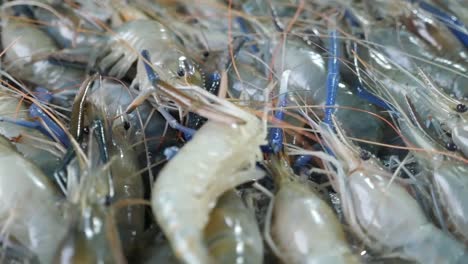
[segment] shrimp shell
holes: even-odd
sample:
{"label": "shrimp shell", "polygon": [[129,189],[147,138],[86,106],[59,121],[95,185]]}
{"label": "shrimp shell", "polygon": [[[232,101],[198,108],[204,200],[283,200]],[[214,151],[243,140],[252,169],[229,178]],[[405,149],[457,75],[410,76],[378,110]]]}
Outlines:
{"label": "shrimp shell", "polygon": [[204,244],[203,235],[203,229],[209,219],[209,213],[214,206],[218,197],[226,191],[244,182],[261,178],[264,174],[256,168],[255,162],[261,158],[260,146],[265,142],[261,124],[254,116],[241,112],[243,119],[247,122],[243,125],[227,125],[210,120],[198,130],[193,139],[185,145],[175,157],[168,162],[159,175],[157,180],[153,187],[152,200],[152,208],[157,221],[170,242],[177,257],[185,263],[213,263],[214,261],[209,255],[208,251]]}
{"label": "shrimp shell", "polygon": [[347,244],[345,236],[340,223],[331,208],[315,193],[305,186],[293,181],[282,185],[275,197],[274,218],[272,229],[274,239],[284,255],[283,257],[284,263],[359,263]]}
{"label": "shrimp shell", "polygon": [[228,191],[219,198],[216,206],[210,214],[210,220],[205,229],[205,239],[211,255],[216,259],[218,263],[256,263],[261,264],[263,259],[263,241],[254,214],[246,208],[241,199],[234,191]]}
{"label": "shrimp shell", "polygon": [[8,141],[5,137],[0,137],[0,162],[3,168],[0,174],[0,214],[1,224],[6,231],[31,250],[37,255],[41,263],[52,263],[55,251],[66,231],[66,225],[55,202],[58,202],[59,195],[56,191],[52,184],[40,170],[27,160],[20,155]]}

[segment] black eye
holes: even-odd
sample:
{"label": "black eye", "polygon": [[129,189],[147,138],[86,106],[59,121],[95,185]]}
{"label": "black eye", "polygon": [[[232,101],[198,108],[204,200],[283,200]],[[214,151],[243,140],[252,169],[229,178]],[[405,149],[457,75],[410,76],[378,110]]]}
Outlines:
{"label": "black eye", "polygon": [[202,55],[206,58],[207,57],[210,55],[209,51],[204,51]]}
{"label": "black eye", "polygon": [[123,124],[124,129],[126,130],[130,129],[130,123],[127,121],[126,120]]}
{"label": "black eye", "polygon": [[181,77],[185,76],[185,70],[181,68],[179,70],[178,68],[177,75]]}
{"label": "black eye", "polygon": [[451,151],[455,151],[457,150],[457,146],[452,142],[449,143],[448,142],[446,146],[447,150]]}
{"label": "black eye", "polygon": [[362,150],[360,153],[360,158],[363,160],[369,160],[371,157],[371,153],[365,150]]}
{"label": "black eye", "polygon": [[460,113],[463,113],[467,111],[467,109],[466,105],[462,104],[458,104],[456,107],[456,111]]}
{"label": "black eye", "polygon": [[89,134],[89,126],[88,128],[87,126],[83,128],[83,133],[85,134]]}

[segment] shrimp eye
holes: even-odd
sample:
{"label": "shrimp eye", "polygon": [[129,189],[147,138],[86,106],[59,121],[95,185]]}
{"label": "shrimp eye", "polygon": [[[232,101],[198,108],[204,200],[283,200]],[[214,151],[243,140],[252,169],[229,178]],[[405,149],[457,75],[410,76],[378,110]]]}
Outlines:
{"label": "shrimp eye", "polygon": [[462,104],[458,104],[456,107],[456,111],[460,113],[463,113],[467,111],[467,109],[466,105]]}
{"label": "shrimp eye", "polygon": [[177,75],[180,77],[186,76],[185,75],[185,70],[181,68],[180,67],[177,71]]}
{"label": "shrimp eye", "polygon": [[204,51],[202,55],[204,56],[202,57],[206,57],[205,58],[209,56],[210,55],[209,51]]}
{"label": "shrimp eye", "polygon": [[89,134],[89,127],[87,126],[83,128],[83,133],[88,134]]}
{"label": "shrimp eye", "polygon": [[458,149],[456,145],[452,142],[448,143],[446,145],[447,150],[452,151],[456,151]]}
{"label": "shrimp eye", "polygon": [[360,158],[363,160],[369,160],[371,157],[371,153],[365,150],[362,150],[360,153]]}
{"label": "shrimp eye", "polygon": [[125,130],[129,130],[130,128],[130,123],[128,121],[124,121],[123,126]]}

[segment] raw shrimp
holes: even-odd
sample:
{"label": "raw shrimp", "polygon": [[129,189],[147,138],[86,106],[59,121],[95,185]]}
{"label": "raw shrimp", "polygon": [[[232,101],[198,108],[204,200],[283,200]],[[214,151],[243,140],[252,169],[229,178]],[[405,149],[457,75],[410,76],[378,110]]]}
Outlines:
{"label": "raw shrimp", "polygon": [[[91,125],[97,121],[103,126],[95,129],[100,150],[100,157],[104,163],[109,162],[108,166],[112,181],[112,188],[115,192],[111,201],[117,201],[121,199],[134,199],[143,198],[143,184],[141,174],[137,172],[141,169],[137,158],[137,154],[133,148],[131,142],[131,136],[134,135],[133,129],[122,117],[115,119],[118,116],[122,116],[124,109],[120,106],[107,105],[107,101],[102,99],[102,95],[113,90],[103,90],[110,85],[102,85],[102,82],[95,82],[95,89],[90,93],[86,99],[86,117]],[[137,239],[141,234],[143,230],[144,218],[144,211],[142,207],[134,206],[128,206],[119,210],[116,221],[122,241],[122,244],[126,254],[130,254],[137,246]]]}
{"label": "raw shrimp", "polygon": [[42,28],[59,44],[61,48],[84,48],[93,46],[102,40],[103,31],[88,23],[74,13],[72,9],[65,6],[54,6],[54,9],[62,15],[62,17],[58,17],[54,15],[49,11],[42,8],[37,8],[33,9],[35,19],[46,25]]}
{"label": "raw shrimp", "polygon": [[388,67],[386,60],[390,60],[394,63],[398,64],[406,70],[414,74],[418,74],[418,67],[428,74],[435,83],[444,89],[445,93],[452,94],[459,99],[463,99],[468,98],[468,76],[468,63],[454,61],[439,55],[434,54],[425,43],[407,31],[403,30],[397,30],[391,27],[375,28],[369,32],[367,40],[377,46],[373,47],[379,51],[389,59],[381,58],[377,51],[371,53],[373,60],[383,60],[379,63],[384,67]]}
{"label": "raw shrimp", "polygon": [[[135,20],[126,23],[115,30],[115,35],[110,36],[99,56],[98,65],[101,70],[106,71],[111,75],[120,78],[124,76],[135,61],[139,58],[139,54],[145,49],[152,57],[150,62],[160,79],[173,84],[178,80],[182,84],[186,80],[193,84],[204,85],[204,76],[199,70],[197,65],[184,53],[182,40],[166,26],[156,21],[150,20]],[[138,86],[143,92],[152,86],[148,79],[143,60],[140,57],[137,69],[137,75],[131,86]]]}
{"label": "raw shrimp", "polygon": [[427,154],[423,152],[412,151],[412,153],[416,158],[423,170],[422,172],[430,176],[430,181],[435,187],[436,196],[442,206],[441,207],[449,227],[454,234],[466,242],[468,241],[468,204],[463,201],[467,201],[468,177],[466,178],[468,167],[465,163],[456,160],[452,158],[443,156],[438,153],[443,153],[444,149],[441,145],[434,141],[426,134],[406,121],[400,119],[399,122],[402,135],[410,142],[411,146],[430,151],[437,152],[437,154]]}
{"label": "raw shrimp", "polygon": [[[126,114],[121,113],[130,105],[134,98],[128,88],[121,83],[108,79],[104,79],[101,83],[101,89],[93,89],[92,97],[99,98],[99,104],[106,107],[106,117],[110,120],[118,117],[123,123],[119,125],[127,127],[128,141],[135,145],[137,153],[140,154],[147,151],[151,153],[157,153],[158,149],[173,143],[170,139],[175,134],[170,130],[166,131],[166,120],[154,109],[150,103],[145,102],[140,105],[137,110]],[[169,138],[166,143],[161,142],[160,138],[165,135]],[[153,139],[147,143],[146,151],[142,142],[146,139]]]}
{"label": "raw shrimp", "polygon": [[[28,120],[31,118],[30,117],[24,101],[22,104],[19,99],[6,92],[0,92],[0,117],[3,122],[0,122],[0,134],[6,137],[14,140],[14,144],[19,152],[27,159],[31,161],[43,171],[47,176],[52,177],[54,169],[58,164],[61,153],[53,147],[53,142],[50,142],[49,138],[37,130],[32,128],[28,128],[12,122],[6,122],[7,119],[11,121]],[[48,142],[52,143],[50,145],[44,144]]]}
{"label": "raw shrimp", "polygon": [[103,202],[109,194],[109,188],[106,180],[108,171],[96,168],[95,171],[82,173],[80,183],[75,190],[69,190],[69,193],[74,193],[69,196],[71,204],[69,210],[69,225],[66,234],[57,249],[53,263],[58,263],[62,264],[69,263],[123,263],[123,257],[121,251],[121,247],[118,236],[115,233],[115,223],[111,219],[108,208]]}
{"label": "raw shrimp", "polygon": [[42,263],[51,263],[57,246],[66,232],[66,223],[61,214],[59,209],[60,195],[52,184],[37,167],[20,155],[9,141],[0,135],[0,161],[2,164],[2,173],[0,173],[0,187],[2,188],[0,198],[1,204],[0,215],[2,229],[36,254]]}
{"label": "raw shrimp", "polygon": [[392,175],[379,165],[378,161],[371,157],[366,160],[361,160],[360,153],[352,143],[345,140],[342,131],[338,128],[338,135],[334,134],[328,127],[311,124],[319,130],[329,151],[336,155],[336,159],[321,152],[308,152],[330,162],[328,166],[332,172],[332,166],[337,169],[333,183],[334,187],[340,195],[343,206],[343,211],[346,219],[355,234],[359,236],[370,248],[381,251],[383,255],[389,254],[404,259],[412,260],[422,263],[461,263],[468,257],[468,253],[463,245],[449,235],[441,231],[428,220],[414,198],[396,181],[392,181]]}
{"label": "raw shrimp", "polygon": [[177,257],[185,263],[214,263],[214,259],[210,256],[203,239],[203,230],[209,219],[209,213],[216,203],[217,198],[226,191],[244,182],[261,178],[264,174],[256,168],[255,161],[261,158],[260,145],[265,143],[265,135],[263,135],[260,121],[250,114],[243,111],[225,101],[225,108],[246,122],[242,125],[228,125],[210,120],[201,127],[194,136],[164,167],[158,177],[152,191],[152,208],[157,221],[168,239]]}
{"label": "raw shrimp", "polygon": [[58,48],[51,38],[43,31],[33,26],[17,21],[15,17],[11,18],[6,17],[2,19],[2,43],[3,47],[9,47],[5,54],[5,63],[4,67],[16,77],[19,79],[25,80],[52,91],[57,91],[64,95],[74,93],[73,88],[81,82],[84,77],[84,71],[55,64],[47,60],[47,56],[52,53],[56,52]]}
{"label": "raw shrimp", "polygon": [[[418,69],[419,74],[419,78],[415,76],[400,65],[401,61],[405,57],[397,56],[401,53],[389,52],[385,54],[371,48],[368,60],[369,64],[368,71],[375,80],[379,80],[376,85],[372,87],[376,93],[388,101],[395,102],[404,112],[408,116],[412,117],[412,121],[428,132],[434,140],[442,142],[450,149],[453,144],[464,154],[468,155],[467,137],[468,133],[468,126],[467,107],[463,102],[446,94],[437,87],[423,70]],[[396,58],[400,62],[393,62]],[[436,108],[433,102],[437,102]],[[390,58],[385,55],[390,55]]]}
{"label": "raw shrimp", "polygon": [[210,214],[210,219],[205,228],[204,234],[206,243],[211,256],[215,259],[217,263],[256,263],[261,264],[263,257],[263,241],[253,212],[248,209],[235,191],[231,190],[222,195],[218,200],[216,206]]}
{"label": "raw shrimp", "polygon": [[272,229],[272,237],[278,247],[280,257],[284,263],[359,263],[358,259],[353,255],[348,245],[340,223],[337,217],[329,205],[319,197],[319,195],[308,186],[307,183],[302,183],[297,179],[295,179],[292,171],[284,162],[272,157],[269,167],[278,185],[278,190],[274,198],[274,203]]}

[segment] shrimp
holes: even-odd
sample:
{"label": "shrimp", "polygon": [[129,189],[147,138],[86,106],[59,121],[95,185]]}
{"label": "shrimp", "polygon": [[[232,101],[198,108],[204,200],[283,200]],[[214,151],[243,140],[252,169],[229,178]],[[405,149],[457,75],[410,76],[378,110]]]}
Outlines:
{"label": "shrimp", "polygon": [[56,52],[58,48],[51,38],[43,31],[31,25],[26,24],[19,21],[15,18],[8,18],[5,16],[2,20],[2,43],[3,47],[9,47],[5,53],[5,69],[12,73],[16,77],[45,88],[52,91],[60,92],[60,95],[64,96],[75,93],[70,89],[82,81],[84,75],[84,71],[55,64],[47,60],[47,56],[52,53]]}
{"label": "shrimp", "polygon": [[76,188],[69,197],[71,204],[69,210],[70,220],[67,231],[56,250],[53,263],[123,263],[123,257],[121,253],[121,247],[119,239],[115,235],[115,225],[113,221],[109,221],[110,217],[108,208],[103,202],[109,194],[109,187],[105,179],[107,172],[101,168],[97,168],[90,171],[86,171],[81,175],[81,179],[79,184]]}
{"label": "shrimp", "polygon": [[98,29],[88,23],[75,14],[72,9],[62,5],[58,6],[54,6],[54,10],[64,16],[58,17],[50,13],[50,11],[40,8],[33,9],[34,17],[42,23],[45,24],[44,29],[60,46],[62,48],[70,48],[74,47],[85,48],[93,46],[102,40],[103,33],[98,27]]}
{"label": "shrimp", "polygon": [[[111,198],[115,201],[122,199],[126,199],[143,198],[143,184],[141,176],[138,172],[140,168],[136,153],[131,144],[131,136],[134,135],[133,128],[128,126],[122,118],[113,119],[117,116],[122,116],[124,110],[121,106],[117,107],[108,105],[106,100],[102,100],[102,95],[109,91],[103,91],[111,85],[103,85],[102,82],[95,82],[96,86],[94,88],[85,100],[86,105],[86,118],[90,124],[103,124],[95,129],[100,151],[99,156],[105,164],[108,162],[109,172],[112,179],[112,187],[114,194]],[[137,239],[143,231],[144,218],[144,210],[140,207],[129,206],[120,210],[116,217],[117,217],[116,223],[121,237],[123,248],[128,256],[137,246]],[[77,122],[75,119],[71,122]]]}
{"label": "shrimp", "polygon": [[[332,157],[322,152],[307,152],[329,162],[327,166],[333,171],[332,166],[338,170],[332,178],[333,186],[341,196],[343,207],[344,216],[355,234],[372,249],[404,259],[425,263],[460,263],[468,257],[468,253],[462,244],[452,237],[439,229],[428,220],[414,198],[397,182],[392,180],[392,175],[379,165],[378,161],[371,157],[361,160],[360,153],[353,144],[344,138],[342,130],[337,126],[338,135],[334,134],[328,127],[320,126],[310,120],[313,127],[319,130],[327,147],[337,158]],[[290,155],[303,154],[303,151],[291,151]]]}
{"label": "shrimp", "polygon": [[308,186],[293,177],[292,170],[276,158],[272,158],[268,165],[278,184],[278,190],[274,198],[273,220],[272,227],[272,235],[280,253],[280,257],[284,263],[359,263],[358,259],[353,255],[348,245],[340,223],[337,217],[329,205],[319,197],[319,195]]}
{"label": "shrimp", "polygon": [[[459,237],[466,242],[468,241],[468,204],[463,201],[467,201],[466,190],[468,188],[467,165],[461,162],[448,157],[444,157],[440,154],[428,155],[424,153],[413,151],[412,153],[416,158],[418,162],[426,173],[434,186],[437,199],[438,199],[445,214],[445,219],[454,235]],[[434,151],[438,153],[443,153],[444,149],[441,145],[431,139],[427,134],[403,120],[399,120],[400,128],[402,133],[409,141],[413,146],[427,150]]]}
{"label": "shrimp", "polygon": [[[107,71],[109,75],[121,78],[125,75],[134,62],[138,59],[141,52],[145,49],[151,56],[151,65],[155,70],[160,79],[164,80],[172,84],[177,80],[181,83],[186,79],[195,84],[203,85],[205,78],[191,58],[184,53],[182,40],[166,26],[156,21],[141,19],[128,22],[119,27],[115,31],[115,35],[110,36],[106,43],[104,48],[98,57],[98,67],[103,71]],[[137,75],[132,83],[132,87],[137,85],[141,89],[147,89],[152,86],[147,76],[143,59],[139,59],[137,70]]]}
{"label": "shrimp", "polygon": [[254,214],[246,208],[241,199],[233,190],[231,190],[222,195],[218,200],[216,206],[210,214],[210,219],[204,229],[205,239],[210,255],[219,263],[262,263],[263,255],[263,244],[262,237],[258,228]]}
{"label": "shrimp", "polygon": [[[14,143],[17,149],[24,157],[32,162],[42,170],[47,176],[52,177],[54,169],[58,164],[62,153],[54,148],[52,141],[50,145],[38,143],[41,142],[50,142],[49,138],[37,130],[35,129],[26,127],[15,123],[21,120],[26,120],[30,119],[25,103],[21,103],[20,100],[12,95],[5,92],[0,92],[0,117],[3,122],[0,123],[0,134],[7,138],[16,139]],[[34,144],[31,144],[31,140],[25,140],[30,138],[34,139]],[[10,120],[13,122],[6,122],[6,120]]]}
{"label": "shrimp", "polygon": [[242,125],[228,125],[210,120],[201,127],[194,136],[162,169],[152,189],[152,208],[157,221],[170,243],[177,257],[185,263],[214,263],[214,259],[209,254],[203,240],[203,229],[208,222],[211,209],[215,206],[217,198],[226,191],[244,182],[261,178],[264,174],[255,167],[255,161],[261,158],[260,146],[265,143],[265,135],[261,134],[262,128],[261,123],[254,116],[239,109],[225,101],[225,110],[237,115],[246,123]]}
{"label": "shrimp", "polygon": [[0,162],[2,162],[2,171],[0,179],[1,193],[0,197],[1,205],[0,214],[1,224],[4,230],[37,255],[41,263],[52,263],[55,251],[66,231],[66,222],[62,215],[58,206],[61,201],[59,194],[53,185],[39,169],[15,150],[14,146],[6,139],[0,135]]}
{"label": "shrimp", "polygon": [[[433,139],[443,142],[449,150],[454,148],[450,147],[455,143],[455,151],[457,148],[466,155],[468,154],[467,139],[467,108],[463,101],[450,97],[442,91],[435,85],[424,71],[420,69],[416,70],[419,74],[419,78],[415,76],[409,71],[400,65],[405,57],[398,57],[399,52],[390,52],[390,47],[386,53],[371,49],[367,68],[372,78],[380,80],[374,88],[375,92],[388,101],[394,102],[399,105],[404,113],[412,118],[414,123],[416,123],[433,137]],[[432,104],[436,101],[438,102],[437,107]]]}
{"label": "shrimp", "polygon": [[[120,149],[113,145],[108,145],[106,133],[109,129],[102,119],[103,111],[98,105],[94,105],[88,101],[87,116],[90,125],[90,134],[87,146],[89,155],[85,158],[78,154],[66,169],[75,170],[77,166],[81,173],[75,174],[68,172],[67,187],[67,197],[70,205],[68,209],[69,220],[67,232],[56,251],[54,263],[124,263],[124,258],[122,245],[134,246],[135,236],[142,228],[142,210],[126,208],[123,214],[118,214],[116,221],[111,213],[109,205],[115,198],[138,196],[141,186],[141,178],[132,176],[135,170],[134,159],[124,147]],[[112,162],[110,158],[113,153],[112,157],[121,156],[122,160],[116,160],[122,162],[116,167],[112,167]],[[120,239],[128,239],[121,242],[118,236],[117,227],[123,228]],[[119,144],[120,138],[116,137],[115,145]]]}

